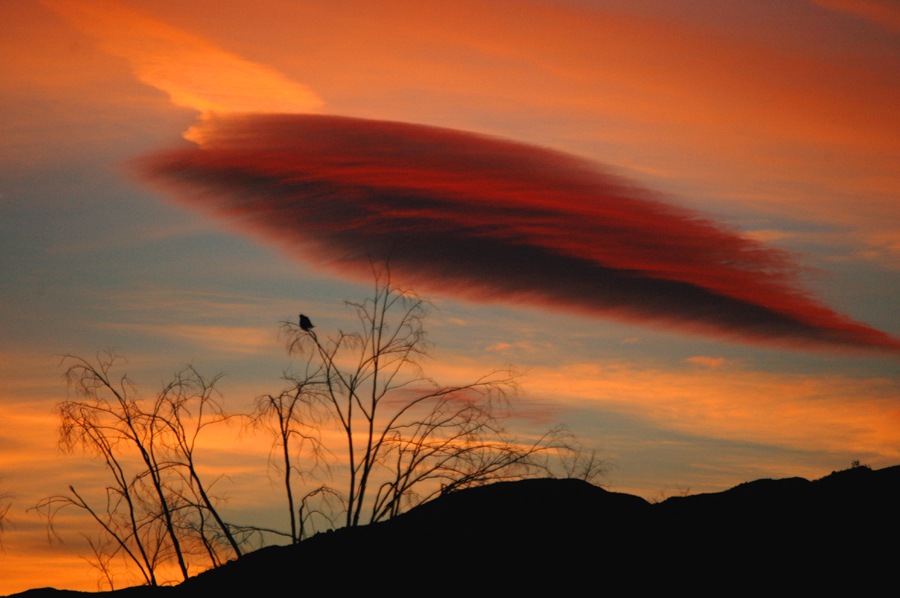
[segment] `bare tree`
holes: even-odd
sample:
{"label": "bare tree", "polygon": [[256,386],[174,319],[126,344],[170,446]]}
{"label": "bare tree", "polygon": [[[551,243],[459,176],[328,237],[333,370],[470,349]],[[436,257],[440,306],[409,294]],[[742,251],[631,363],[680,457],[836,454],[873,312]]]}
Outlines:
{"label": "bare tree", "polygon": [[110,481],[105,490],[105,506],[92,505],[71,485],[69,494],[50,497],[40,502],[36,508],[45,514],[52,529],[53,519],[61,509],[75,507],[88,513],[100,527],[100,538],[89,542],[97,558],[96,565],[112,588],[109,562],[118,555],[137,568],[145,584],[158,585],[157,569],[174,558],[184,579],[188,578],[189,557],[197,553],[206,553],[212,567],[222,563],[223,538],[237,557],[241,552],[227,524],[221,520],[213,497],[198,475],[194,455],[198,434],[207,426],[228,419],[214,399],[214,386],[217,379],[206,380],[192,368],[185,369],[150,402],[137,399],[135,387],[125,375],[114,377],[112,371],[117,358],[111,354],[98,356],[96,364],[81,358],[68,356],[66,378],[73,396],[56,407],[60,422],[59,446],[67,452],[80,448],[104,462]]}
{"label": "bare tree", "polygon": [[[256,399],[254,412],[250,416],[251,427],[266,430],[274,437],[269,465],[283,472],[283,480],[290,518],[290,536],[292,543],[298,543],[303,536],[303,507],[311,497],[328,494],[325,487],[321,486],[304,497],[299,508],[295,506],[292,477],[296,474],[305,482],[308,472],[314,472],[325,463],[323,457],[326,449],[321,440],[321,427],[325,414],[321,409],[327,397],[322,379],[320,368],[312,372],[309,363],[304,376],[292,376],[285,373],[285,380],[290,382],[289,388],[276,395],[264,395]],[[302,468],[297,465],[298,460],[304,464]]]}
{"label": "bare tree", "polygon": [[207,516],[215,522],[214,526],[231,547],[235,557],[240,557],[242,552],[228,525],[222,520],[212,498],[198,473],[194,456],[197,438],[203,429],[230,419],[224,412],[214,397],[215,385],[221,376],[207,380],[190,366],[175,375],[174,380],[165,387],[158,397],[154,424],[163,435],[163,444],[170,453],[171,465],[184,479],[190,492],[182,494],[182,499],[196,510],[199,523],[198,534],[215,566],[221,562],[209,539],[206,529]]}
{"label": "bare tree", "polygon": [[2,542],[2,536],[5,529],[4,525],[4,521],[11,507],[12,503],[3,504],[9,497],[9,495],[5,493],[0,493],[0,550],[1,552],[3,547]]}
{"label": "bare tree", "polygon": [[292,438],[320,449],[323,414],[343,438],[344,448],[333,447],[332,454],[343,452],[340,471],[347,476],[342,486],[346,527],[393,517],[410,506],[446,492],[503,479],[526,477],[547,471],[547,454],[564,446],[565,435],[559,428],[525,444],[514,439],[503,425],[512,395],[517,391],[517,374],[506,370],[493,371],[469,384],[442,387],[422,373],[421,362],[429,350],[423,325],[429,306],[422,298],[393,284],[388,269],[374,270],[375,288],[372,297],[361,303],[347,302],[358,318],[360,329],[320,340],[309,321],[283,322],[289,353],[303,358],[307,365],[305,376],[289,378],[289,387],[279,395],[259,398],[254,421],[268,421],[275,434],[275,444],[284,456],[285,482],[291,514],[292,535],[296,528],[289,471],[297,470],[288,445]]}
{"label": "bare tree", "polygon": [[560,449],[561,477],[573,479],[579,479],[597,485],[599,480],[608,472],[608,462],[600,457],[596,449],[584,450],[574,442]]}

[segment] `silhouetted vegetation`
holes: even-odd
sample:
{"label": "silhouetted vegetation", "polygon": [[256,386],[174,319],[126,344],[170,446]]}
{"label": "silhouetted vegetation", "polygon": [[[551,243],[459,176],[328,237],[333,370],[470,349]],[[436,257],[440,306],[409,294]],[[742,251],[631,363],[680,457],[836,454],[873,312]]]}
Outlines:
{"label": "silhouetted vegetation", "polygon": [[[417,295],[393,285],[387,268],[375,272],[374,295],[363,302],[346,302],[357,317],[359,327],[320,339],[309,316],[282,323],[289,355],[301,358],[302,374],[286,375],[283,391],[258,397],[247,420],[252,430],[269,432],[273,440],[269,466],[279,472],[288,510],[289,531],[227,523],[219,513],[217,497],[199,474],[195,451],[198,434],[231,418],[217,402],[216,377],[208,380],[190,366],[181,371],[151,399],[141,400],[127,375],[115,373],[118,357],[101,353],[94,362],[68,355],[64,360],[70,397],[56,407],[60,420],[59,446],[69,453],[79,448],[105,465],[108,480],[103,501],[69,486],[69,492],[44,499],[36,508],[46,517],[51,530],[61,510],[74,508],[87,514],[96,524],[99,532],[88,539],[102,582],[112,590],[117,566],[136,569],[144,584],[154,586],[171,580],[159,578],[161,568],[175,563],[186,581],[191,567],[215,568],[244,553],[247,541],[255,534],[275,534],[295,544],[316,532],[392,519],[411,507],[460,490],[499,481],[552,475],[594,481],[605,469],[596,451],[582,451],[562,426],[523,441],[505,427],[519,376],[511,370],[494,370],[469,383],[442,386],[424,374],[422,362],[429,354],[423,325],[429,305]],[[343,439],[336,446],[325,439],[336,436]]]}
{"label": "silhouetted vegetation", "polygon": [[[581,454],[563,428],[555,428],[528,443],[516,439],[503,424],[511,397],[517,389],[517,375],[510,370],[493,371],[471,383],[443,387],[423,373],[421,361],[428,353],[423,322],[427,314],[427,303],[412,292],[398,288],[391,281],[388,269],[375,272],[375,293],[363,303],[347,302],[358,318],[357,330],[341,331],[323,340],[316,334],[308,317],[282,324],[290,353],[304,360],[303,375],[286,376],[287,386],[281,393],[258,398],[252,420],[255,426],[268,429],[273,435],[278,468],[282,471],[290,516],[291,536],[295,543],[304,535],[305,516],[313,515],[306,505],[295,513],[292,471],[304,479],[343,477],[336,488],[324,483],[314,491],[319,498],[341,497],[346,527],[389,519],[412,506],[442,494],[494,481],[552,474],[551,459],[559,456],[562,475],[595,478],[604,468],[596,453]],[[322,430],[333,426],[344,438],[344,447],[323,445]]]}
{"label": "silhouetted vegetation", "polygon": [[2,537],[5,530],[4,522],[11,506],[11,502],[7,503],[6,501],[9,497],[9,495],[5,493],[0,493],[0,550],[2,550]]}
{"label": "silhouetted vegetation", "polygon": [[894,502],[900,487],[899,466],[875,471],[861,467],[845,470],[815,481],[798,478],[752,481],[723,492],[672,497],[656,505],[630,494],[616,493],[573,479],[533,479],[485,485],[443,495],[392,519],[372,525],[344,528],[288,546],[269,546],[199,575],[176,587],[155,590],[169,596],[246,595],[260,592],[260,588],[293,588],[312,593],[352,593],[371,592],[383,580],[401,574],[400,586],[413,592],[533,595],[537,593],[598,590],[616,595],[671,591],[673,587],[691,587],[694,595],[753,594],[880,595],[893,586],[896,566],[894,542],[900,521]]}
{"label": "silhouetted vegetation", "polygon": [[66,376],[72,396],[56,407],[60,420],[59,445],[66,452],[80,449],[104,463],[108,476],[104,503],[92,504],[71,485],[68,494],[49,497],[38,504],[37,509],[46,516],[50,527],[61,510],[74,507],[90,515],[100,528],[98,536],[88,539],[95,556],[94,565],[111,589],[113,585],[113,561],[119,557],[137,569],[147,585],[159,584],[158,569],[172,560],[176,561],[184,579],[189,578],[189,559],[206,560],[206,566],[218,566],[228,558],[242,555],[239,543],[216,509],[217,500],[198,474],[194,453],[197,437],[204,428],[224,422],[228,418],[215,399],[216,378],[206,379],[192,368],[183,370],[151,400],[136,399],[136,389],[127,376],[113,374],[117,358],[108,354],[98,356],[96,363],[69,355]]}

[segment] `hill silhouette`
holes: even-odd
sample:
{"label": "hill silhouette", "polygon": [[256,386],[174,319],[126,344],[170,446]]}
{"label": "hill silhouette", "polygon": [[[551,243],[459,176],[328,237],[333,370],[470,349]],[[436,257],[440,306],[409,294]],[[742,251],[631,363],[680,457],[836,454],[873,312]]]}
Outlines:
{"label": "hill silhouette", "polygon": [[[740,594],[751,589],[777,593],[815,590],[880,592],[892,588],[898,555],[900,465],[874,471],[865,466],[837,472],[813,482],[800,478],[756,480],[722,492],[670,498],[655,505],[629,494],[611,492],[578,480],[536,479],[492,484],[445,495],[384,523],[319,534],[296,545],[267,547],[169,588],[132,588],[110,593],[119,596],[232,596],[277,592],[352,592],[444,595],[520,591],[529,596],[543,590],[558,592],[686,592],[704,594]],[[30,598],[70,594],[44,588],[16,595]]]}

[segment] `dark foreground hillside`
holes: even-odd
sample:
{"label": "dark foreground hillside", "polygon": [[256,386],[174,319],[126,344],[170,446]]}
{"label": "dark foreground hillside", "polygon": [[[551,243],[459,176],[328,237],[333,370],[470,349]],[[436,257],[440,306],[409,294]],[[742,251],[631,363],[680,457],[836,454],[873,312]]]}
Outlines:
{"label": "dark foreground hillside", "polygon": [[[799,478],[751,481],[724,492],[672,498],[656,505],[634,496],[612,492],[575,480],[542,479],[500,483],[447,495],[382,524],[321,534],[294,546],[266,548],[195,577],[174,588],[134,588],[113,593],[124,596],[255,596],[272,592],[298,594],[312,592],[420,595],[485,594],[493,590],[531,595],[544,591],[581,594],[666,592],[711,595],[741,594],[748,589],[773,593],[816,590],[893,593],[900,550],[900,466],[874,471],[863,467],[837,472],[814,482]],[[24,596],[62,595],[54,590],[33,590]]]}

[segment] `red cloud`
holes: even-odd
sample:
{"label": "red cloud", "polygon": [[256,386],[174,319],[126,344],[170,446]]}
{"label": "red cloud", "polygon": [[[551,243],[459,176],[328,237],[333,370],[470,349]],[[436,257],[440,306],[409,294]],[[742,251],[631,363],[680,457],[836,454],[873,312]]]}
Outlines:
{"label": "red cloud", "polygon": [[393,271],[430,290],[481,301],[499,300],[552,306],[633,321],[653,322],[741,340],[779,344],[900,350],[900,340],[835,312],[809,297],[797,284],[794,265],[784,252],[771,249],[690,212],[658,201],[652,193],[602,171],[597,165],[559,152],[453,130],[400,123],[315,115],[254,115],[211,120],[198,131],[202,147],[153,156],[142,161],[141,170],[154,181],[165,183],[188,202],[208,208],[260,235],[352,274],[367,271],[370,260],[390,260]]}

